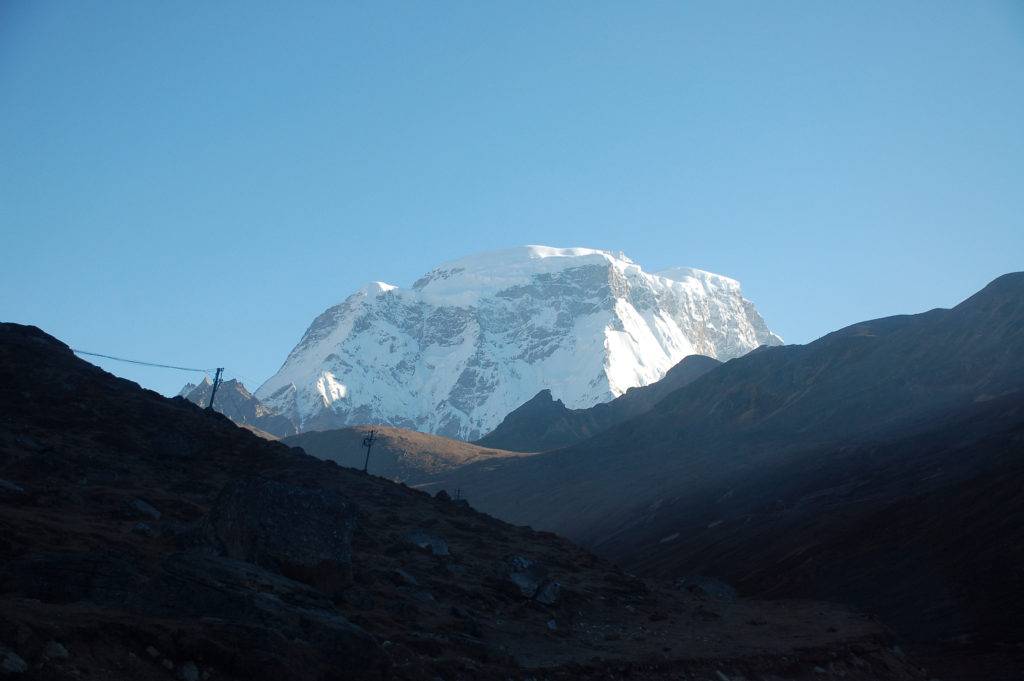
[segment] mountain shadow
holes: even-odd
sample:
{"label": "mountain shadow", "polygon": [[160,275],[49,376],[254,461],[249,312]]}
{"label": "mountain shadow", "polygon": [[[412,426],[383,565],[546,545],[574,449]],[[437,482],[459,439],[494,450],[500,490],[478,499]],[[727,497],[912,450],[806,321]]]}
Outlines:
{"label": "mountain shadow", "polygon": [[659,401],[672,392],[684,386],[721,364],[718,360],[700,355],[690,355],[671,368],[661,380],[646,386],[632,388],[614,400],[583,409],[569,409],[559,400],[554,400],[550,391],[546,389],[508,415],[493,431],[476,442],[480,446],[523,452],[539,452],[568,446],[589,438],[606,429],[649,410]]}

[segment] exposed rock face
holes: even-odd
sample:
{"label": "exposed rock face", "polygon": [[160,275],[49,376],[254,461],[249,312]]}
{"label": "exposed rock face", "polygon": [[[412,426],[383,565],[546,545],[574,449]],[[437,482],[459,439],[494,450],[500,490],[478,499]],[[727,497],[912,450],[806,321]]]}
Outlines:
{"label": "exposed rock face", "polygon": [[546,387],[570,408],[588,407],[611,399],[636,386],[651,384],[687,355],[700,354],[724,360],[744,354],[761,345],[781,343],[741,293],[738,281],[686,267],[651,275],[624,256],[590,249],[560,249],[532,246],[465,258],[436,268],[405,290],[386,284],[372,283],[317,317],[279,371],[256,391],[259,399],[306,430],[322,430],[360,423],[380,423],[471,440],[489,432],[506,414]]}

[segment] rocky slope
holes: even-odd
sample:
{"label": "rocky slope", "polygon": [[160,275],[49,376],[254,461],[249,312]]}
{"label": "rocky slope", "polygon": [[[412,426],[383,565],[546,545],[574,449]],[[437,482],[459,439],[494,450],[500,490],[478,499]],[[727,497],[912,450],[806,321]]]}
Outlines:
{"label": "rocky slope", "polygon": [[780,344],[733,279],[685,267],[651,275],[624,256],[591,249],[564,249],[530,246],[469,257],[440,266],[406,289],[378,282],[365,287],[316,318],[278,372],[255,392],[259,399],[306,430],[322,430],[366,423],[380,423],[470,440],[492,431],[504,416],[544,388],[571,408],[583,408],[612,399],[630,388],[652,383],[687,355],[700,354],[726,360],[763,345]]}
{"label": "rocky slope", "polygon": [[530,400],[506,416],[494,431],[477,441],[477,445],[521,452],[538,452],[564,447],[580,442],[630,418],[637,416],[653,408],[660,400],[721,364],[718,360],[700,355],[690,355],[673,367],[658,381],[645,386],[631,388],[624,394],[607,403],[601,403],[585,409],[568,409],[563,402],[552,397],[550,390],[543,390]]}
{"label": "rocky slope", "polygon": [[460,504],[325,462],[253,434],[181,398],[169,400],[85,363],[62,344],[35,328],[6,324],[0,326],[0,638],[0,668],[15,679],[82,679],[547,679],[907,679],[924,678],[919,670],[893,650],[891,638],[876,623],[826,604],[732,601],[694,583],[686,587],[635,578],[555,536],[499,522]]}
{"label": "rocky slope", "polygon": [[823,597],[856,603],[886,617],[908,636],[933,641],[965,636],[993,646],[1021,646],[1021,631],[1008,626],[1002,604],[1019,603],[1021,575],[1008,566],[1020,564],[1022,497],[1020,405],[1024,400],[1024,272],[1002,276],[957,307],[854,324],[805,346],[770,348],[727,362],[660,401],[655,408],[577,445],[523,459],[505,459],[484,467],[473,464],[439,477],[436,484],[461,487],[475,505],[506,519],[560,532],[653,575],[706,571],[733,579],[745,593]]}

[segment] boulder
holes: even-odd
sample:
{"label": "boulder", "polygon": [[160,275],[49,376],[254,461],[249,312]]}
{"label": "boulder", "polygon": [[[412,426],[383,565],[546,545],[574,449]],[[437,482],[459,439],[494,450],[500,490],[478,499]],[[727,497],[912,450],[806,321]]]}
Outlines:
{"label": "boulder", "polygon": [[714,578],[697,575],[693,575],[677,579],[676,586],[698,596],[726,602],[734,602],[737,598],[737,593],[735,589],[724,581]]}
{"label": "boulder", "polygon": [[422,549],[429,550],[434,556],[446,556],[450,555],[448,545],[445,539],[437,535],[431,534],[421,530],[414,530],[405,536],[406,541]]}
{"label": "boulder", "polygon": [[28,666],[24,659],[23,659],[13,651],[0,647],[0,674],[6,675],[19,674],[26,672],[28,670]]}
{"label": "boulder", "polygon": [[8,480],[0,479],[0,495],[16,496],[25,494],[25,489],[20,485]]}
{"label": "boulder", "polygon": [[44,651],[45,657],[52,659],[63,659],[68,657],[69,655],[68,651],[64,645],[56,641],[49,641],[46,645]]}
{"label": "boulder", "polygon": [[516,555],[512,557],[508,562],[505,573],[506,578],[515,591],[526,598],[535,599],[544,591],[544,598],[553,602],[557,598],[557,594],[560,587],[556,582],[547,581],[548,571],[544,566],[523,556]]}
{"label": "boulder", "polygon": [[551,606],[558,602],[561,592],[561,586],[560,582],[553,580],[547,580],[540,585],[533,597],[536,601],[542,604]]}
{"label": "boulder", "polygon": [[129,502],[129,507],[136,513],[141,514],[155,520],[159,520],[163,514],[152,505],[141,499],[136,498]]}

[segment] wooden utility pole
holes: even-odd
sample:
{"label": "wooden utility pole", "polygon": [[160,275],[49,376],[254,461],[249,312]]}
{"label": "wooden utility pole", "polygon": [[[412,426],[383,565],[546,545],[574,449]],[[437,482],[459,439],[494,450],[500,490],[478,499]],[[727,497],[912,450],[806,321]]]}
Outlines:
{"label": "wooden utility pole", "polygon": [[365,437],[362,442],[362,446],[366,447],[367,449],[363,472],[368,473],[368,463],[372,446],[375,441],[375,430],[371,429],[369,435]]}
{"label": "wooden utility pole", "polygon": [[212,386],[211,395],[207,409],[209,410],[213,410],[215,396],[222,377],[223,368],[217,368],[216,371]]}

